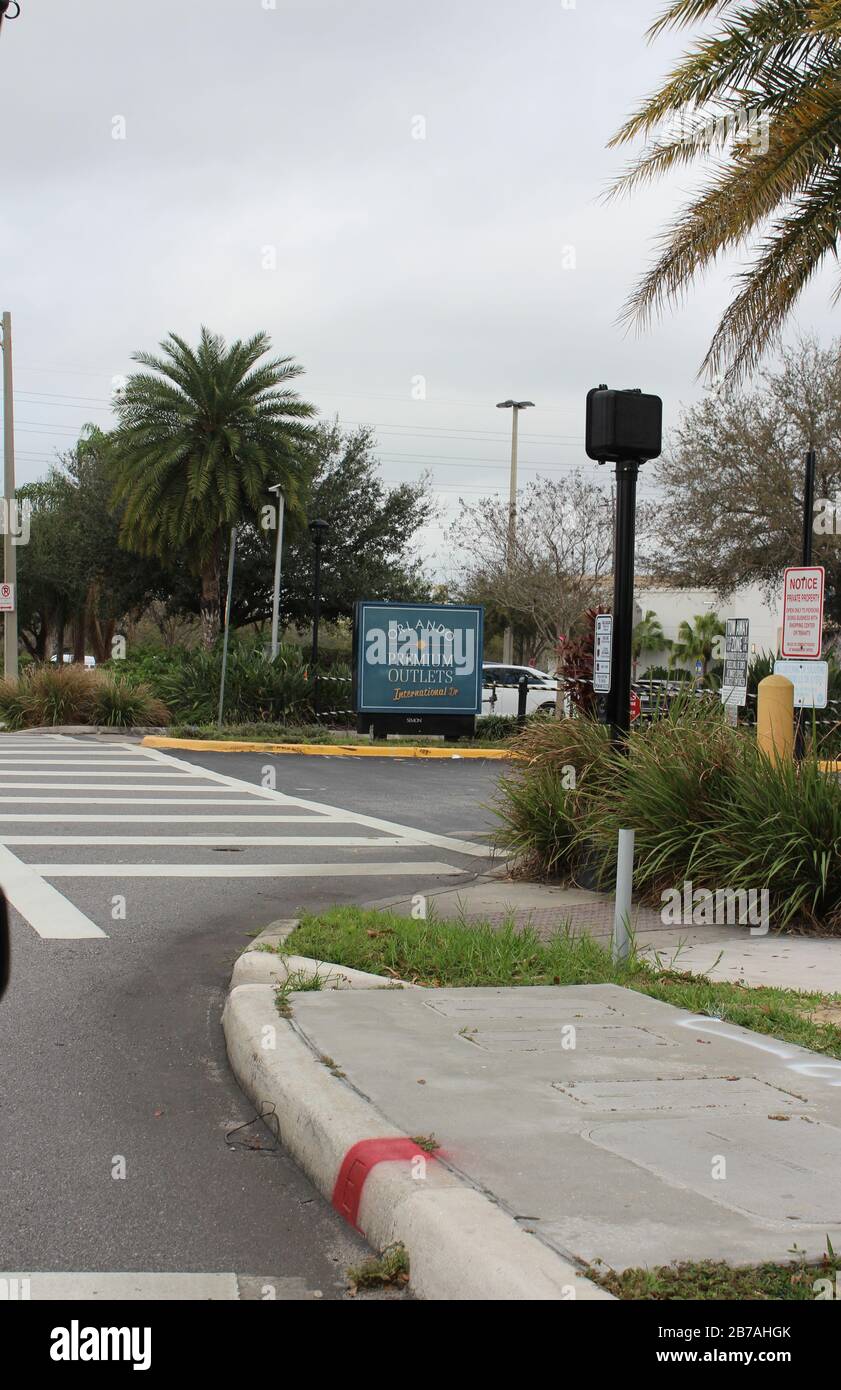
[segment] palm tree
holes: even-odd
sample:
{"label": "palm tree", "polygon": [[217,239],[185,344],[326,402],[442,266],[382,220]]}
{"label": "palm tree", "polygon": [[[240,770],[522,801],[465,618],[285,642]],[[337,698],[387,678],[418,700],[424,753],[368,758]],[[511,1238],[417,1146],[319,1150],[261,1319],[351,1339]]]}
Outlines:
{"label": "palm tree", "polygon": [[677,639],[673,644],[671,650],[671,661],[684,661],[693,662],[700,660],[702,664],[700,676],[702,681],[706,679],[708,666],[715,653],[716,638],[725,634],[725,626],[714,611],[701,615],[695,615],[692,624],[684,620],[679,625]]}
{"label": "palm tree", "polygon": [[115,505],[122,506],[121,541],[127,548],[166,560],[179,553],[201,583],[200,609],[205,646],[211,647],[218,635],[220,622],[220,564],[227,531],[271,501],[267,487],[280,482],[293,515],[306,470],[306,447],[313,430],[303,422],[315,413],[287,384],[304,370],[287,357],[261,361],[271,348],[264,332],[227,346],[224,339],[203,327],[197,350],[172,333],[160,344],[164,358],[141,352],[132,358],[150,370],[132,375],[116,400],[119,426],[113,438]]}
{"label": "palm tree", "polygon": [[632,641],[633,675],[636,680],[638,660],[644,651],[660,651],[671,647],[669,640],[665,638],[661,624],[657,618],[654,610],[646,610],[642,620],[633,628]]}
{"label": "palm tree", "polygon": [[[620,128],[610,145],[623,145],[641,134],[650,142],[610,191],[625,191],[701,157],[713,161],[710,177],[669,228],[658,260],[638,284],[625,309],[625,319],[644,325],[666,303],[680,302],[694,278],[722,256],[753,238],[753,262],[738,278],[736,295],[722,317],[701,368],[713,375],[723,370],[731,381],[751,370],[774,342],[801,292],[827,255],[836,254],[841,218],[841,6],[835,0],[734,0],[672,0],[647,37],[717,16],[722,21],[715,32],[701,37],[663,84]],[[678,124],[670,133],[655,130],[669,120]]]}

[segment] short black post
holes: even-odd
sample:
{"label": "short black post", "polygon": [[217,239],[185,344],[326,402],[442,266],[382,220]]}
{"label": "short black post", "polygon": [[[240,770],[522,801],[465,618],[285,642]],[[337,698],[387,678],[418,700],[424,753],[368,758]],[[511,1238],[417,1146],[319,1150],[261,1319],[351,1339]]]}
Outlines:
{"label": "short black post", "polygon": [[517,718],[518,724],[522,727],[526,721],[526,715],[528,695],[528,677],[523,675],[518,678],[518,707]]}
{"label": "short black post", "polygon": [[611,687],[607,699],[607,719],[611,726],[614,745],[622,745],[630,732],[630,697],[631,693],[633,616],[636,486],[640,463],[634,459],[618,460],[615,465],[617,489],[614,552],[613,638],[611,662]]}
{"label": "short black post", "polygon": [[311,662],[314,684],[314,717],[317,723],[319,716],[319,694],[318,651],[321,598],[321,549],[324,533],[330,528],[326,521],[315,519],[308,524],[314,545],[314,584]]}

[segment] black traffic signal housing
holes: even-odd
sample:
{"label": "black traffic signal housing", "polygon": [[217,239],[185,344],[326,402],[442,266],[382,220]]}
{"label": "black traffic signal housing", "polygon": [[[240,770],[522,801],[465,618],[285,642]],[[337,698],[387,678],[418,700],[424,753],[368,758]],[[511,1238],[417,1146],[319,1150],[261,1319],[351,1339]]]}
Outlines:
{"label": "black traffic signal housing", "polygon": [[633,460],[641,462],[658,457],[662,450],[662,399],[658,396],[644,393],[638,389],[609,389],[605,384],[588,391],[586,403],[586,454],[600,463]]}

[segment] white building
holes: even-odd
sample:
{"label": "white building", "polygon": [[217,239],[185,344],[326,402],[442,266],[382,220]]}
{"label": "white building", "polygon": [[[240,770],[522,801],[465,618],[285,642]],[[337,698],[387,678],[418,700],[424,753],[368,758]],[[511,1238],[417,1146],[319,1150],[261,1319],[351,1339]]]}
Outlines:
{"label": "white building", "polygon": [[[696,617],[714,611],[722,621],[729,617],[748,618],[750,623],[749,639],[751,655],[777,654],[782,624],[782,583],[778,599],[770,607],[766,604],[760,586],[755,584],[736,589],[728,599],[722,600],[713,589],[660,588],[640,575],[635,581],[635,623],[640,622],[647,611],[653,610],[667,639],[676,640],[680,623],[686,621],[691,625]],[[668,666],[669,653],[665,650],[657,652],[644,651],[639,659],[637,675],[642,675],[650,666]],[[690,670],[691,663],[674,663]]]}

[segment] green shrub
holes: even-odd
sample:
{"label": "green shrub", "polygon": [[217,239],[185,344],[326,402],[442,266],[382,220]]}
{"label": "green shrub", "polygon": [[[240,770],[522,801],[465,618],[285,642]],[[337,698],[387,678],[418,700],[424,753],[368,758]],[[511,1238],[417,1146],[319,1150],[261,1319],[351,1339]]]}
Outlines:
{"label": "green shrub", "polygon": [[0,721],[6,730],[16,731],[26,726],[27,718],[25,695],[19,681],[3,678],[0,682]]}
{"label": "green shrub", "polygon": [[491,715],[477,717],[474,736],[483,740],[502,741],[517,735],[520,728],[516,716]]}
{"label": "green shrub", "polygon": [[772,764],[747,737],[741,739],[742,747],[714,819],[698,839],[693,869],[700,884],[739,887],[768,887],[772,919],[783,925],[799,919],[841,933],[841,782],[821,770],[816,756],[807,756],[799,763]]}
{"label": "green shrub", "polygon": [[716,821],[746,738],[728,725],[716,706],[691,700],[673,705],[668,713],[632,735],[626,753],[612,752],[601,767],[599,780],[584,780],[578,802],[578,842],[599,852],[601,886],[610,886],[614,879],[618,829],[635,829],[635,886],[652,894],[692,877],[700,837]]}
{"label": "green shrub", "polygon": [[[768,891],[771,923],[819,927],[841,934],[841,782],[821,770],[817,757],[809,754],[799,763],[773,763],[758,750],[751,730],[730,728],[716,704],[689,700],[631,735],[626,752],[614,751],[589,721],[562,721],[552,729],[526,730],[517,743],[525,760],[503,780],[497,810],[503,822],[499,838],[532,873],[573,874],[582,863],[598,862],[598,884],[607,889],[613,882],[619,828],[635,830],[635,889],[657,903],[663,891],[691,881],[693,888]],[[564,787],[562,768],[567,761],[578,769],[575,788]]]}
{"label": "green shrub", "polygon": [[12,727],[10,720],[18,716],[17,728],[86,723],[96,683],[95,673],[79,665],[43,663],[26,668],[15,683],[4,683],[8,688],[6,705],[0,695],[0,711],[4,720]]}
{"label": "green shrub", "polygon": [[109,675],[99,681],[91,704],[89,722],[98,725],[116,727],[161,726],[169,724],[170,716],[166,707],[145,684]]}
{"label": "green shrub", "polygon": [[[233,643],[229,651],[225,698],[225,721],[233,723],[266,722],[305,722],[312,717],[313,681],[300,648],[289,645],[282,646],[273,662],[255,648]],[[199,725],[210,723],[217,716],[222,656],[221,646],[209,652],[201,648],[187,653],[167,670],[161,671],[152,683],[152,690],[165,702],[176,722]]]}
{"label": "green shrub", "polygon": [[564,786],[564,774],[550,766],[535,766],[501,778],[496,808],[505,825],[496,837],[499,844],[513,853],[520,867],[537,876],[559,876],[573,871],[572,854],[575,838],[575,792]]}
{"label": "green shrub", "polygon": [[580,787],[588,785],[593,789],[601,782],[611,750],[607,728],[588,717],[561,719],[537,719],[527,722],[512,745],[518,759],[500,782],[497,805],[504,827],[497,837],[499,843],[510,851],[533,873],[556,876],[573,872],[578,859],[587,857],[587,849],[579,844],[576,830]]}
{"label": "green shrub", "polygon": [[10,730],[68,724],[100,724],[109,726],[164,725],[170,718],[165,707],[146,687],[99,670],[93,671],[74,664],[45,664],[28,666],[16,681],[4,680],[0,682],[0,721]]}

